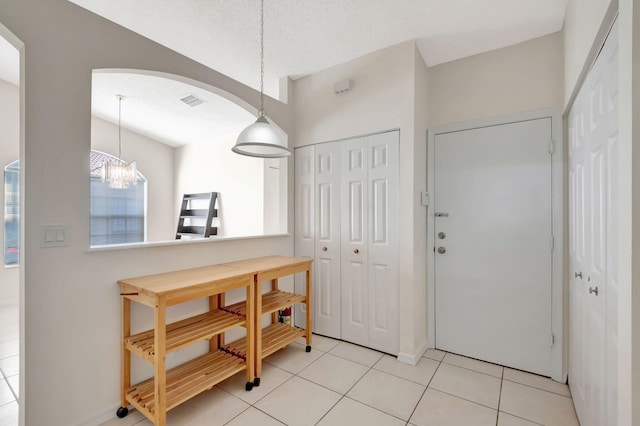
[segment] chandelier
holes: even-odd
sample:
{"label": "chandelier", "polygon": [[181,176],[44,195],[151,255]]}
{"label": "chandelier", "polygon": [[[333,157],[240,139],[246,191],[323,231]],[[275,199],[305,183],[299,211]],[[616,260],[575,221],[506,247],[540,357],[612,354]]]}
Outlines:
{"label": "chandelier", "polygon": [[125,189],[137,183],[137,166],[135,161],[130,163],[123,161],[121,155],[122,140],[121,135],[121,105],[124,97],[121,95],[116,95],[118,99],[118,155],[117,159],[110,161],[104,163],[102,178],[102,181],[109,184],[111,188],[120,189]]}

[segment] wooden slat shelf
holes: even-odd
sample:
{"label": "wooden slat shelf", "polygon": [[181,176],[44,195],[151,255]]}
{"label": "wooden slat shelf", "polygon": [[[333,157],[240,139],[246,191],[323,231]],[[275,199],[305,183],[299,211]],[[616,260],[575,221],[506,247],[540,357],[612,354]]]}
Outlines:
{"label": "wooden slat shelf", "polygon": [[[166,410],[169,410],[198,394],[211,388],[221,381],[245,369],[246,365],[243,359],[222,351],[208,353],[193,360],[180,365],[166,372]],[[155,412],[154,377],[130,387],[126,391],[126,400],[148,417],[154,418]]]}
{"label": "wooden slat shelf", "polygon": [[[306,303],[306,296],[277,290],[262,295],[262,314],[272,313],[287,307],[292,306],[297,303]],[[230,305],[223,308],[226,311],[241,315],[245,315],[246,313],[245,302],[240,302],[235,304]]]}
{"label": "wooden slat shelf", "polygon": [[[246,322],[244,314],[242,316],[221,310],[215,310],[166,325],[166,352],[168,353],[182,348],[198,341],[210,339],[214,336],[222,333],[236,326],[244,326]],[[154,330],[149,330],[144,332],[125,338],[125,344],[127,349],[150,362],[153,363],[155,351],[154,346]],[[244,300],[241,305],[245,306]]]}
{"label": "wooden slat shelf", "polygon": [[[262,359],[283,348],[298,338],[306,336],[307,330],[285,324],[279,323],[274,323],[262,329],[262,349],[260,357]],[[246,356],[246,343],[245,339],[240,339],[224,346],[224,350],[241,357]]]}

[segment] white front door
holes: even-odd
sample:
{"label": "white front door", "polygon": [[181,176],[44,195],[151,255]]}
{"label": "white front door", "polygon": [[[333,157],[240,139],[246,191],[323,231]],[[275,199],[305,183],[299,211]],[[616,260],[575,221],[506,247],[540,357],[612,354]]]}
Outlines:
{"label": "white front door", "polygon": [[543,118],[440,134],[435,137],[435,192],[434,196],[435,226],[435,264],[436,348],[544,375],[551,376],[552,316],[552,195],[551,118]]}

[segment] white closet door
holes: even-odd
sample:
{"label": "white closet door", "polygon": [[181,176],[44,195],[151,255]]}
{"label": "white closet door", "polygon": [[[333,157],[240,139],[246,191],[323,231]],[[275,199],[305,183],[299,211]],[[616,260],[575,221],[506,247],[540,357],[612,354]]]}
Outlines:
{"label": "white closet door", "polygon": [[369,193],[367,209],[369,213],[368,222],[369,231],[368,252],[369,300],[369,347],[393,354],[398,352],[399,327],[398,318],[399,305],[398,290],[398,251],[399,241],[398,237],[399,227],[398,202],[399,132],[395,131],[369,136],[368,153],[369,168],[368,173]]}
{"label": "white closet door", "polygon": [[616,211],[617,201],[616,184],[618,127],[617,118],[618,75],[617,68],[617,26],[614,26],[601,52],[578,95],[569,115],[570,135],[570,201],[572,210],[570,214],[570,267],[571,312],[570,316],[571,342],[569,379],[575,406],[581,424],[587,426],[609,424],[617,424],[617,301],[618,297]]}
{"label": "white closet door", "polygon": [[367,178],[368,154],[368,139],[363,137],[342,142],[341,190],[342,194],[341,198],[342,226],[341,230],[342,240],[341,285],[342,301],[342,339],[365,346],[369,343],[368,313],[369,309],[368,254],[368,182]]}
{"label": "white closet door", "polygon": [[587,223],[591,220],[587,217],[589,211],[587,207],[588,203],[588,194],[586,190],[586,173],[587,175],[585,120],[586,114],[584,100],[585,96],[582,92],[577,98],[569,118],[569,155],[570,243],[570,318],[571,328],[569,377],[574,404],[578,413],[588,410],[586,398],[587,392],[587,378],[589,366],[589,354],[575,353],[578,348],[586,348],[589,337],[589,330],[585,327],[575,327],[582,323],[587,314],[587,298],[582,279],[586,273],[588,262],[588,241],[589,236]]}
{"label": "white closet door", "polygon": [[[315,189],[314,145],[299,148],[295,150],[295,231],[295,256],[304,257],[314,258],[315,251],[314,200]],[[296,304],[294,317],[295,325],[302,328],[306,328],[306,304]],[[295,290],[296,294],[306,294],[306,274],[296,274],[294,281]]]}
{"label": "white closet door", "polygon": [[341,338],[340,270],[340,150],[336,143],[316,144],[315,151],[316,180],[315,185],[315,258],[314,267],[315,271],[314,290],[314,321],[313,328],[315,332],[327,336],[337,338]]}

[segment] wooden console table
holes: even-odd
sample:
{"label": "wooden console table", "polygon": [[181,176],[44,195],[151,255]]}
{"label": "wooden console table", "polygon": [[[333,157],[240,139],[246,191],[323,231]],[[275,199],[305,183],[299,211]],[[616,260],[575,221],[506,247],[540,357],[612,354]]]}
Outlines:
{"label": "wooden console table", "polygon": [[[247,390],[259,385],[262,368],[262,358],[286,346],[298,337],[306,337],[306,352],[311,350],[312,329],[311,302],[311,259],[280,256],[269,256],[234,262],[122,280],[118,281],[122,298],[122,345],[121,406],[117,412],[118,417],[126,417],[130,403],[157,426],[166,426],[166,412],[196,395],[211,388],[223,380],[246,369]],[[166,325],[166,307],[205,297],[209,297],[209,312]],[[166,354],[202,340],[210,340],[209,353],[166,371]],[[131,336],[131,301],[154,308],[154,328]],[[296,303],[306,303],[306,330],[277,323],[276,316],[278,310],[291,306]],[[131,353],[153,363],[154,377],[131,386]],[[301,272],[306,273],[306,296],[285,292],[278,289],[278,278]],[[245,301],[225,307],[224,292],[243,287],[247,288]],[[236,326],[246,327],[246,337],[228,344],[224,344],[224,333]],[[261,324],[262,314],[272,314],[272,324],[263,330]],[[272,290],[262,296],[262,284],[271,280]]]}

